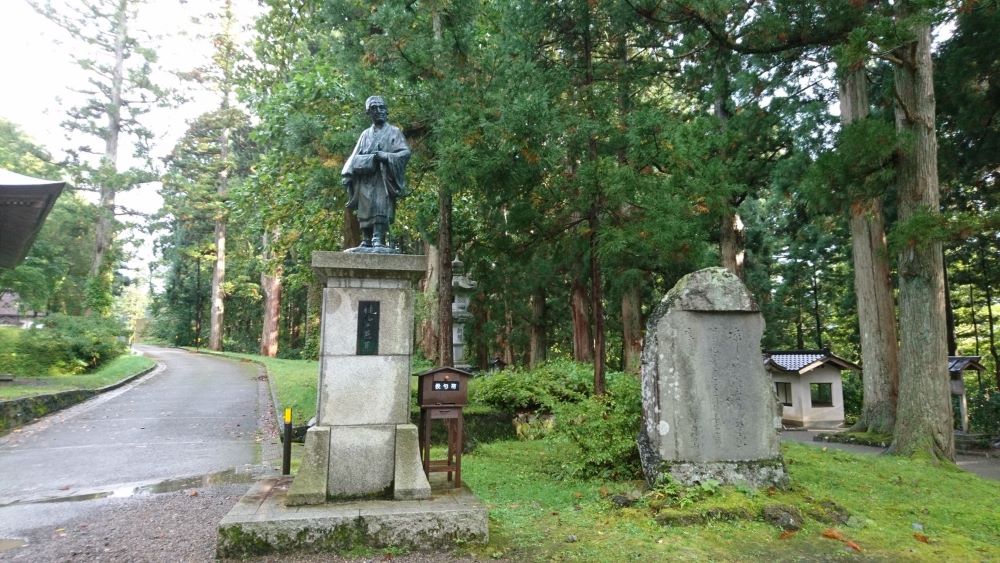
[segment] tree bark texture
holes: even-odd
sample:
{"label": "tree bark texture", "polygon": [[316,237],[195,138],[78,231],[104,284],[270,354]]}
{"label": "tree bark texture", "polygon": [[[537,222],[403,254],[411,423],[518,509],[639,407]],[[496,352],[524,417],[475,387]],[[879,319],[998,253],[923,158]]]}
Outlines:
{"label": "tree bark texture", "polygon": [[[893,434],[898,393],[899,358],[894,299],[885,231],[882,198],[858,198],[851,204],[849,224],[852,244],[852,254],[863,369],[863,400],[862,413],[852,430]],[[865,68],[850,70],[841,82],[839,95],[842,122],[845,126],[868,117],[870,108]]]}
{"label": "tree bark texture", "polygon": [[276,357],[279,345],[279,328],[282,286],[282,271],[279,267],[273,274],[261,274],[261,280],[262,290],[264,294],[264,311],[261,341],[259,354],[270,357]]}
{"label": "tree bark texture", "polygon": [[722,218],[720,230],[720,250],[722,266],[742,279],[745,255],[745,228],[740,216],[734,208],[730,211],[725,212]]}
{"label": "tree bark texture", "polygon": [[529,338],[528,357],[528,364],[530,368],[535,368],[546,360],[547,350],[547,343],[546,334],[547,330],[546,323],[545,291],[541,288],[536,288],[530,296],[531,316],[531,321]]}
{"label": "tree bark texture", "polygon": [[[426,273],[423,281],[424,285],[422,291],[425,307],[421,310],[422,316],[418,332],[418,346],[425,358],[437,365],[438,353],[438,335],[439,329],[437,309],[437,298],[439,257],[438,246],[426,243],[424,247],[426,258]],[[434,307],[429,306],[433,303]]]}
{"label": "tree bark texture", "polygon": [[343,209],[343,226],[342,230],[343,248],[348,249],[359,247],[361,240],[361,233],[359,223],[356,215],[350,209]]}
{"label": "tree bark texture", "polygon": [[948,268],[947,259],[943,252],[942,260],[943,268],[944,292],[947,334],[947,350],[949,356],[956,356],[958,347],[957,342],[955,319],[954,309],[951,298],[950,283],[948,273]]}
{"label": "tree bark texture", "polygon": [[[890,451],[899,455],[922,455],[944,460],[954,460],[954,441],[947,360],[942,249],[941,242],[916,240],[903,245],[898,258],[901,349],[900,354],[900,381],[895,432]],[[915,39],[894,50],[893,54],[899,59],[894,69],[896,101],[895,114],[897,130],[910,144],[899,152],[897,176],[900,224],[921,213],[939,214],[939,194],[930,26],[920,25],[914,28]]]}
{"label": "tree bark texture", "polygon": [[627,288],[622,295],[621,309],[623,336],[623,370],[628,373],[639,374],[643,341],[643,321],[641,311],[641,287],[637,284]]}
{"label": "tree bark texture", "polygon": [[[124,64],[128,23],[128,0],[119,0],[115,15],[115,36],[114,53],[115,57],[106,109],[108,126],[105,135],[105,151],[101,162],[101,166],[112,172],[117,171],[117,157],[121,125],[121,113],[123,104]],[[110,295],[112,280],[111,266],[108,262],[108,254],[114,242],[116,228],[115,221],[116,186],[106,184],[106,180],[99,188],[100,197],[95,230],[95,249],[89,272],[89,278],[92,285],[87,311],[94,312],[94,305],[102,306],[103,299],[94,300],[99,295]]]}
{"label": "tree bark texture", "polygon": [[[276,357],[278,351],[282,285],[282,268],[279,264],[270,274],[265,270],[261,275],[261,286],[264,297],[264,307],[262,325],[262,332],[259,353],[263,356]],[[264,245],[265,262],[272,258],[268,236],[264,236]],[[308,327],[308,315],[305,322]]]}
{"label": "tree bark texture", "polygon": [[816,261],[812,262],[813,269],[811,273],[810,282],[813,303],[812,312],[814,323],[814,330],[815,344],[817,349],[824,349],[823,335],[823,327],[820,303],[820,289],[818,277],[818,265]]}
{"label": "tree bark texture", "polygon": [[449,187],[441,186],[439,193],[439,225],[438,248],[438,299],[437,304],[438,328],[438,366],[453,366],[452,301],[452,230],[451,226],[452,210],[452,195]]}
{"label": "tree bark texture", "polygon": [[586,289],[584,285],[578,280],[574,279],[571,289],[571,310],[573,334],[573,356],[575,361],[582,362],[593,362],[593,344],[590,331],[590,319]]}
{"label": "tree bark texture", "polygon": [[[230,128],[224,127],[220,140],[220,159],[223,164],[218,183],[217,190],[219,208],[215,220],[215,241],[216,257],[212,283],[212,287],[209,349],[221,352],[223,348],[224,318],[224,288],[226,273],[226,255],[227,217],[222,205],[228,195],[229,173],[228,161],[229,157]],[[228,109],[228,100],[224,99],[222,106],[223,111]]]}

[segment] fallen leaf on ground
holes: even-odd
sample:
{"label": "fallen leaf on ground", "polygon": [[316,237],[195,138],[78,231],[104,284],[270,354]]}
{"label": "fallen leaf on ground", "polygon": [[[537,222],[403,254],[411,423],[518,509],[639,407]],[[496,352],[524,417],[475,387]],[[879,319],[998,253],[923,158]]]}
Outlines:
{"label": "fallen leaf on ground", "polygon": [[920,533],[914,533],[913,536],[916,540],[923,543],[928,544],[930,543],[929,537],[924,534]]}
{"label": "fallen leaf on ground", "polygon": [[860,553],[862,550],[861,548],[856,542],[852,541],[846,541],[843,543],[855,551]]}
{"label": "fallen leaf on ground", "polygon": [[196,491],[191,491],[189,494],[189,496],[194,497],[198,496],[198,491],[194,490]]}
{"label": "fallen leaf on ground", "polygon": [[841,541],[845,540],[843,534],[839,531],[835,529],[825,529],[821,535],[826,538]]}
{"label": "fallen leaf on ground", "polygon": [[783,540],[788,539],[795,536],[797,532],[796,530],[785,530],[779,535],[779,539]]}

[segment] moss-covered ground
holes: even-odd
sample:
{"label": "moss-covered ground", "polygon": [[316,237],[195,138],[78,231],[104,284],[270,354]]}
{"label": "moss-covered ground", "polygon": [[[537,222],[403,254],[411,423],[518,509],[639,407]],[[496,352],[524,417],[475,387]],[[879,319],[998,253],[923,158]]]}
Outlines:
{"label": "moss-covered ground", "polygon": [[[860,455],[794,443],[782,446],[793,484],[789,491],[754,491],[723,487],[689,496],[694,499],[663,507],[664,495],[650,490],[632,507],[619,508],[613,499],[641,488],[642,483],[562,480],[556,476],[562,459],[573,452],[562,452],[546,441],[500,442],[482,445],[463,459],[463,479],[490,508],[491,543],[470,553],[477,556],[522,560],[622,561],[685,560],[714,561],[808,561],[850,559],[898,561],[988,561],[1000,559],[1000,483],[985,480],[964,471],[896,457]],[[764,506],[777,504],[795,507],[805,515],[803,529],[787,533],[759,517]],[[693,525],[660,524],[665,520],[677,522],[676,514],[690,514]]]}
{"label": "moss-covered ground", "polygon": [[94,371],[82,374],[15,378],[14,382],[0,383],[0,400],[8,400],[37,395],[84,389],[96,389],[110,385],[134,375],[155,365],[155,361],[141,356],[127,355],[116,358]]}

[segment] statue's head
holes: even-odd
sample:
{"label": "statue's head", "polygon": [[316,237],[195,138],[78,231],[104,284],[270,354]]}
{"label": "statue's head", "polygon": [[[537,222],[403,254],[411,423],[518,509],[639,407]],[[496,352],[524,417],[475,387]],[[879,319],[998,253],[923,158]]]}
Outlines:
{"label": "statue's head", "polygon": [[388,109],[384,100],[381,96],[373,95],[366,99],[365,106],[365,111],[371,118],[374,123],[381,125],[386,121],[388,113]]}

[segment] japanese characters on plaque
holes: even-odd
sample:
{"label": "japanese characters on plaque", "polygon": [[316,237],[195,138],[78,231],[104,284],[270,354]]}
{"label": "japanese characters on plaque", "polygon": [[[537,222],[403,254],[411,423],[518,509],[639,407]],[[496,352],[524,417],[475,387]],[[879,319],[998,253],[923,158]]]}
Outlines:
{"label": "japanese characters on plaque", "polygon": [[380,303],[377,301],[359,301],[359,308],[357,342],[357,355],[378,355],[379,328],[379,315]]}
{"label": "japanese characters on plaque", "polygon": [[433,383],[433,389],[436,391],[459,391],[459,382],[438,381]]}

